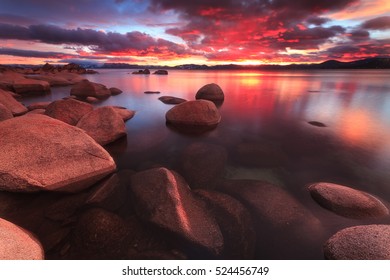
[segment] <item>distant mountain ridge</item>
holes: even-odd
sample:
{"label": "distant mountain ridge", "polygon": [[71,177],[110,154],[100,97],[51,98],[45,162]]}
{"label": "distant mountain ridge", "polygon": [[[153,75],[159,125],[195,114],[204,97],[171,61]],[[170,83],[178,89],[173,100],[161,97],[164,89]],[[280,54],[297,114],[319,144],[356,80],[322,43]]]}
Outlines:
{"label": "distant mountain ridge", "polygon": [[300,69],[304,70],[317,69],[390,69],[390,57],[376,57],[347,62],[343,62],[335,60],[329,60],[321,63],[311,64],[301,64],[279,65],[244,65],[230,64],[209,66],[205,65],[191,64],[187,64],[175,66],[165,66],[143,65],[120,63],[106,63],[95,68],[112,69],[134,69],[143,68],[158,69],[162,68],[167,69],[201,70],[281,70],[285,69],[287,70]]}
{"label": "distant mountain ridge", "polygon": [[[377,57],[373,58],[369,58],[347,62],[343,62],[336,60],[328,60],[321,63],[305,64],[274,65],[246,65],[228,64],[208,66],[204,64],[200,65],[196,64],[188,64],[173,66],[144,65],[123,63],[114,63],[94,64],[89,61],[88,63],[82,63],[78,61],[78,65],[87,69],[146,69],[144,68],[153,69],[161,69],[200,70],[303,70],[332,69],[390,69],[390,57]],[[11,65],[15,67],[32,68],[36,68],[36,65]]]}

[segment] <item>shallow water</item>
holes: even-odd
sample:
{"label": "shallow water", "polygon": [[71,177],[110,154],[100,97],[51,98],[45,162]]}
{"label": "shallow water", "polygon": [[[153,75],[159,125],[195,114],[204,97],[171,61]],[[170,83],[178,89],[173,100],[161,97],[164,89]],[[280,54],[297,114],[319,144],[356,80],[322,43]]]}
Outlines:
{"label": "shallow water", "polygon": [[[124,90],[121,95],[113,96],[95,106],[120,105],[136,111],[135,117],[126,123],[128,136],[106,147],[115,159],[119,169],[142,170],[159,164],[176,170],[182,149],[192,142],[203,142],[217,144],[226,148],[229,158],[224,177],[234,179],[258,179],[268,181],[280,186],[305,206],[321,223],[321,229],[304,229],[306,235],[299,238],[292,233],[270,229],[264,232],[264,239],[271,234],[276,242],[260,244],[257,253],[257,258],[292,259],[323,259],[322,243],[339,229],[352,225],[376,223],[390,223],[390,219],[354,220],[341,217],[322,208],[312,200],[306,189],[307,184],[320,181],[324,181],[342,184],[371,193],[386,202],[390,200],[390,70],[282,71],[278,72],[244,71],[191,71],[171,70],[167,76],[151,75],[131,75],[132,70],[100,70],[98,75],[86,75],[87,79]],[[222,118],[221,122],[216,129],[202,135],[191,135],[180,133],[166,126],[165,113],[174,105],[167,105],[158,100],[158,96],[169,95],[193,100],[198,89],[208,83],[219,83],[225,94],[225,101],[219,108]],[[282,152],[285,158],[282,163],[260,166],[238,159],[235,153],[237,145],[255,143],[268,145]],[[70,87],[54,88],[51,95],[28,98],[23,100],[26,105],[38,101],[56,100],[69,95]],[[309,120],[323,123],[327,127],[319,127],[308,124]],[[162,94],[144,94],[145,91],[160,91]],[[287,244],[290,239],[296,244],[290,248]],[[307,242],[307,235],[311,240]]]}

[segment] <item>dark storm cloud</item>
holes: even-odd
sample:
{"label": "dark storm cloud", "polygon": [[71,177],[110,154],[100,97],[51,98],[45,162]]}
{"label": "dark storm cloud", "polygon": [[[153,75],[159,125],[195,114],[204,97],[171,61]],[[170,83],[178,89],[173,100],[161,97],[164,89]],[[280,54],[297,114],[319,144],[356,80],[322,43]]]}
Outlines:
{"label": "dark storm cloud", "polygon": [[307,18],[306,21],[309,24],[311,24],[319,26],[324,24],[330,21],[330,19],[328,18],[321,17],[315,16],[311,16]]}
{"label": "dark storm cloud", "polygon": [[383,30],[390,29],[390,16],[381,16],[383,17],[379,17],[369,20],[365,21],[362,25],[362,28],[374,30]]}
{"label": "dark storm cloud", "polygon": [[25,50],[10,48],[0,48],[0,55],[6,55],[22,57],[44,58],[49,59],[47,58],[54,59],[62,59],[61,61],[69,60],[74,59],[84,59],[95,60],[104,59],[108,58],[106,56],[84,55],[72,54],[57,52],[38,51],[32,50]]}
{"label": "dark storm cloud", "polygon": [[24,50],[8,48],[0,48],[0,55],[7,55],[23,57],[45,58],[62,58],[66,55],[64,53],[54,52],[48,52],[29,50]]}
{"label": "dark storm cloud", "polygon": [[112,32],[106,33],[90,29],[72,29],[70,30],[51,25],[33,25],[26,27],[4,24],[0,24],[0,39],[14,39],[35,41],[52,44],[73,44],[77,45],[88,46],[95,51],[106,53],[113,52],[140,51],[144,51],[144,54],[157,52],[160,53],[167,49],[177,54],[185,54],[187,51],[185,47],[169,41],[161,39],[156,39],[147,34],[136,31],[123,34]]}

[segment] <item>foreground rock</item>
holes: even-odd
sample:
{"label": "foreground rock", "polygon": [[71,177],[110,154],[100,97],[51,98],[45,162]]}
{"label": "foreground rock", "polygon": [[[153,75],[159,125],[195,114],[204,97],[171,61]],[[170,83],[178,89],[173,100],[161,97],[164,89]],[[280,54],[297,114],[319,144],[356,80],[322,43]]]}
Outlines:
{"label": "foreground rock", "polygon": [[76,125],[83,116],[87,114],[93,110],[93,106],[87,103],[73,99],[67,99],[65,100],[61,100],[55,101],[49,104],[46,109],[45,114],[51,117],[62,121],[68,124],[72,125]]}
{"label": "foreground rock", "polygon": [[198,143],[193,143],[185,148],[182,153],[180,162],[183,175],[192,188],[196,187],[201,188],[211,188],[215,185],[216,181],[224,175],[225,167],[227,160],[227,151],[222,147],[214,144]]}
{"label": "foreground rock", "polygon": [[0,153],[2,157],[0,164],[0,189],[9,191],[28,192],[43,190],[74,192],[87,188],[107,175],[115,171],[116,167],[115,163],[109,154],[82,130],[46,116],[36,114],[34,115],[24,116],[7,120],[0,123],[0,130],[2,134],[0,138]]}
{"label": "foreground rock", "polygon": [[224,99],[224,94],[222,90],[219,85],[218,85],[214,83],[210,83],[212,84],[208,84],[199,89],[197,93],[196,94],[196,99],[202,99],[209,100],[215,102],[222,102]]}
{"label": "foreground rock", "polygon": [[0,218],[0,260],[40,260],[44,259],[44,253],[43,248],[39,241],[29,232],[19,227],[12,223]]}
{"label": "foreground rock", "polygon": [[166,104],[180,104],[186,102],[187,100],[181,98],[170,96],[161,96],[160,98],[159,96],[159,100]]}
{"label": "foreground rock", "polygon": [[3,121],[8,119],[13,118],[13,116],[12,112],[1,103],[0,104],[0,121]]}
{"label": "foreground rock", "polygon": [[166,114],[166,119],[167,123],[178,126],[208,127],[215,127],[220,122],[221,118],[220,114],[214,103],[210,101],[204,100],[199,100],[195,101],[188,101],[175,106],[169,110]]}
{"label": "foreground rock", "polygon": [[105,86],[101,84],[91,82],[87,80],[84,80],[80,82],[75,84],[71,89],[71,90],[70,94],[80,98],[94,97],[98,99],[105,99],[111,96],[111,91]]}
{"label": "foreground rock", "polygon": [[385,205],[378,199],[367,193],[344,186],[330,183],[321,182],[310,185],[308,188],[312,197],[322,206],[327,209],[336,213],[336,214],[350,218],[360,219],[369,218],[378,218],[389,214],[389,211]]}
{"label": "foreground rock", "polygon": [[15,116],[19,116],[25,114],[28,110],[25,106],[15,99],[10,92],[0,89],[0,104],[4,105],[7,109],[11,111],[11,113]]}
{"label": "foreground rock", "polygon": [[224,238],[224,248],[223,257],[227,259],[253,259],[255,250],[256,236],[253,226],[252,218],[249,212],[239,201],[228,195],[218,192],[206,190],[195,190],[196,194],[200,196],[207,203],[209,208],[211,209],[215,216]]}
{"label": "foreground rock", "polygon": [[132,176],[131,188],[134,196],[135,207],[138,215],[143,219],[161,228],[178,236],[187,242],[214,255],[218,255],[222,252],[223,246],[223,238],[218,225],[214,219],[208,212],[202,203],[198,200],[194,198],[188,186],[182,177],[176,173],[164,168],[156,168],[140,172]]}
{"label": "foreground rock", "polygon": [[122,137],[127,135],[125,124],[122,118],[112,107],[107,106],[98,108],[83,116],[77,124],[77,127],[81,128],[97,142],[101,145],[105,145],[114,141]]}
{"label": "foreground rock", "polygon": [[331,237],[324,245],[324,252],[325,258],[335,260],[390,260],[390,225],[366,225],[364,226],[359,226],[347,228],[340,231]]}
{"label": "foreground rock", "polygon": [[44,81],[30,79],[26,78],[22,75],[13,71],[6,71],[0,74],[0,88],[10,90],[18,94],[46,94],[50,93],[50,86],[48,82]]}

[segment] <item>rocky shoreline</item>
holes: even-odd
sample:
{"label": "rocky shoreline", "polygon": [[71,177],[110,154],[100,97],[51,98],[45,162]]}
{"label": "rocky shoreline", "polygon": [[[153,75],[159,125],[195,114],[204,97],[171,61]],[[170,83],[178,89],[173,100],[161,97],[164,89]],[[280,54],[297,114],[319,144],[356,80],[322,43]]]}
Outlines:
{"label": "rocky shoreline", "polygon": [[[148,166],[140,170],[117,169],[115,161],[106,149],[107,145],[127,136],[125,123],[139,113],[125,107],[91,105],[97,101],[115,97],[122,90],[87,81],[82,75],[91,72],[76,65],[55,67],[48,64],[34,70],[0,67],[0,212],[0,259],[252,259],[261,257],[262,246],[267,243],[279,248],[284,246],[294,248],[296,239],[313,247],[312,236],[324,236],[323,256],[328,259],[389,259],[389,225],[375,225],[375,220],[389,215],[388,202],[354,188],[327,182],[313,182],[305,187],[308,198],[312,197],[320,211],[362,224],[357,226],[344,228],[325,237],[326,224],[278,183],[261,180],[241,180],[226,177],[229,159],[254,168],[277,166],[285,161],[283,154],[271,143],[242,143],[230,152],[220,145],[197,141],[181,150],[176,169],[166,166]],[[217,84],[208,84],[200,88],[190,101],[170,96],[159,97],[162,102],[174,105],[165,114],[168,126],[183,133],[201,133],[215,129],[222,120],[218,107],[225,101],[225,94]],[[34,94],[50,94],[51,86],[71,86],[68,98],[51,102],[36,103],[26,107],[22,104],[23,96]],[[284,239],[268,235],[269,228],[285,233],[288,237]]]}

